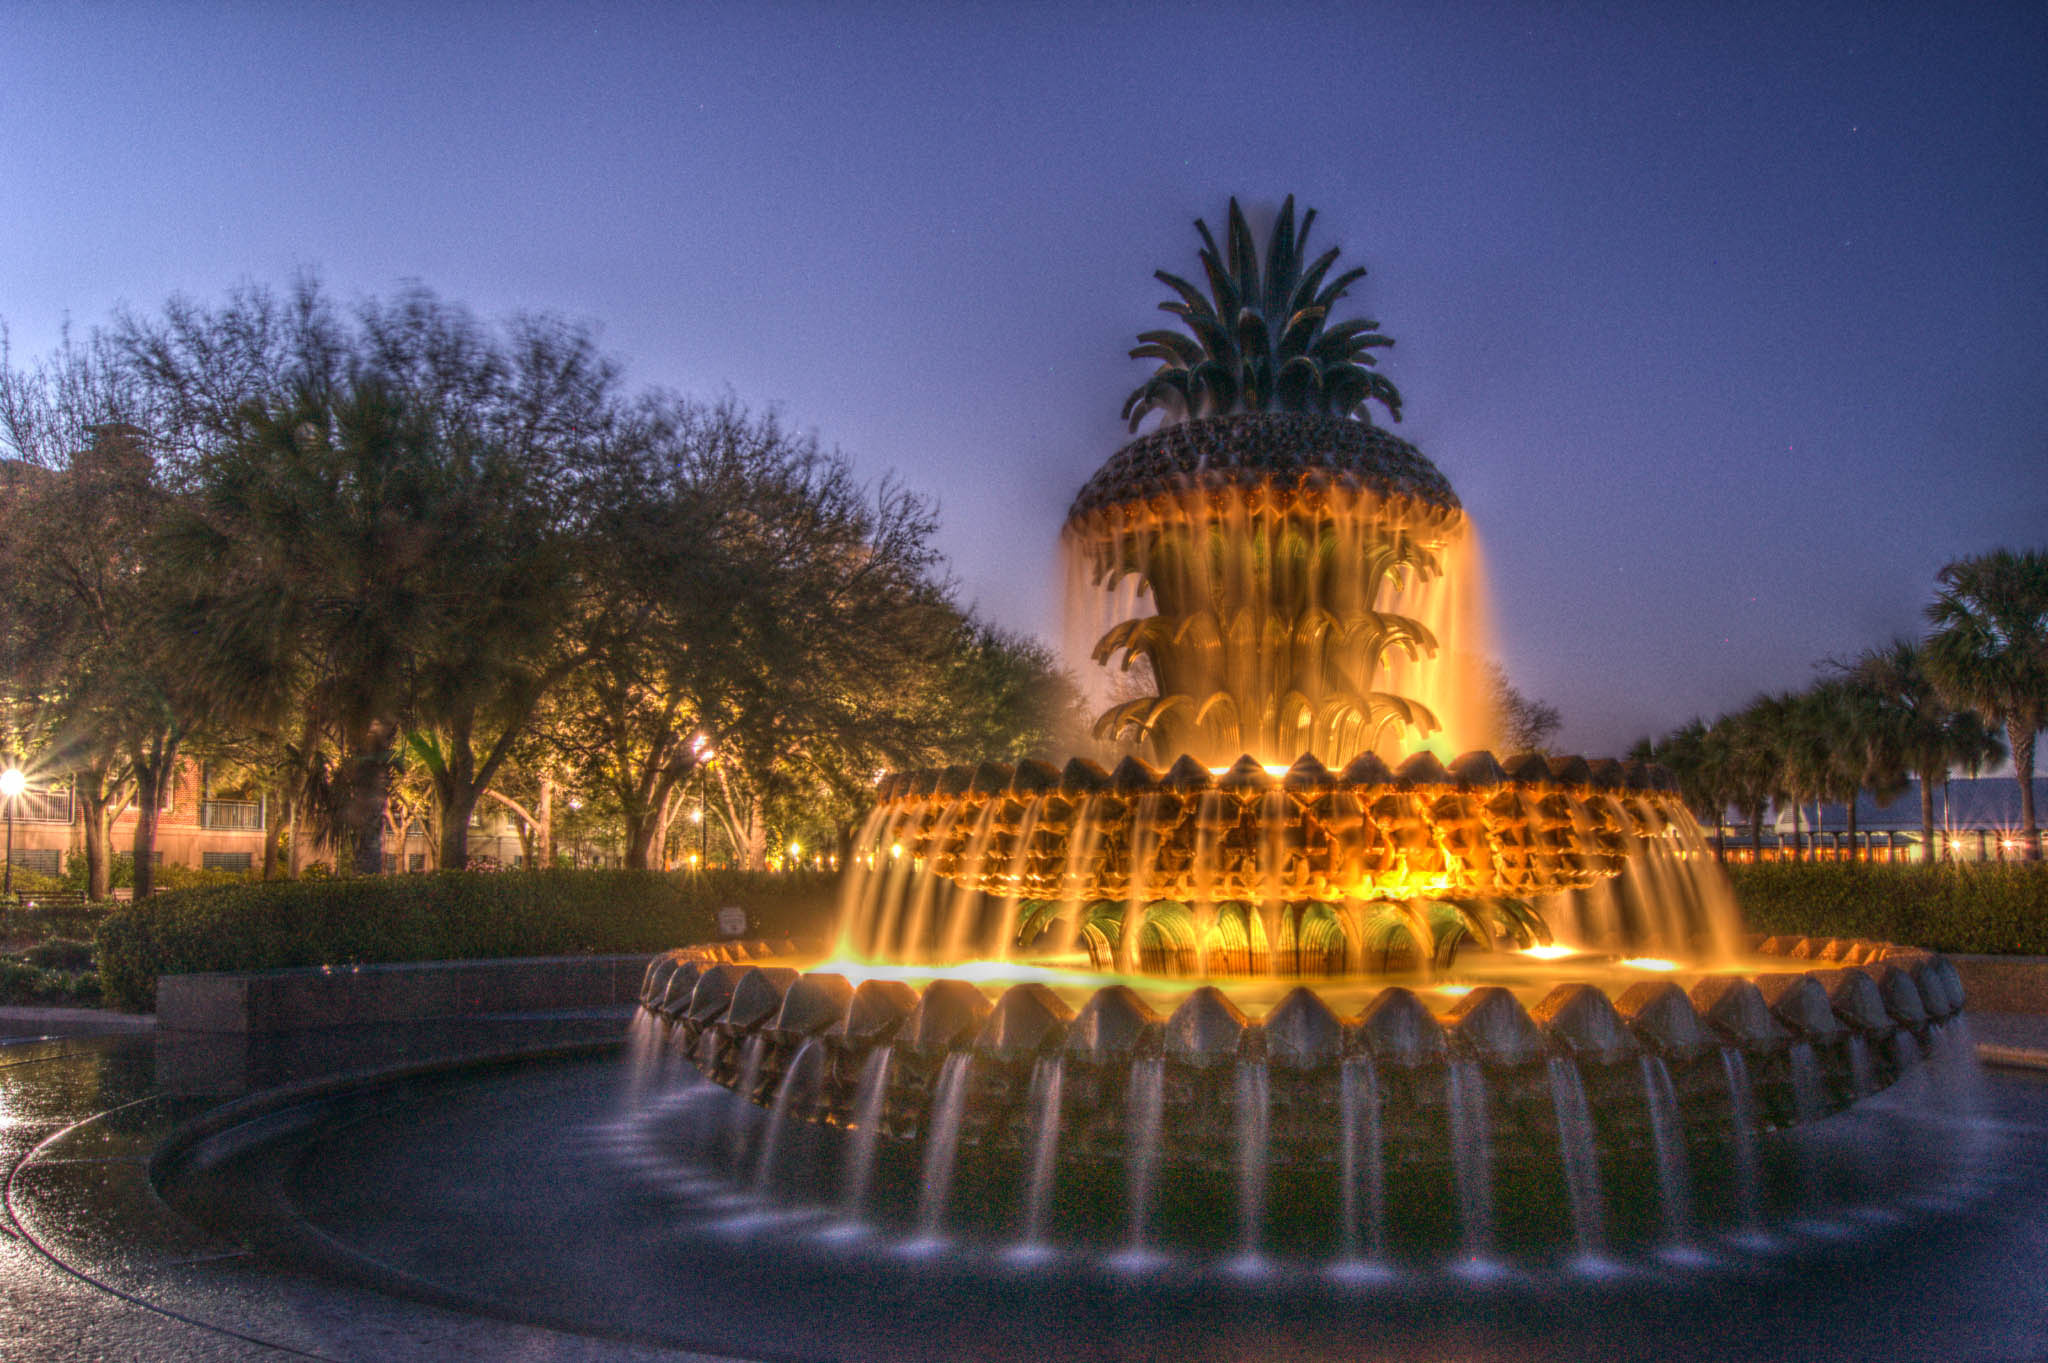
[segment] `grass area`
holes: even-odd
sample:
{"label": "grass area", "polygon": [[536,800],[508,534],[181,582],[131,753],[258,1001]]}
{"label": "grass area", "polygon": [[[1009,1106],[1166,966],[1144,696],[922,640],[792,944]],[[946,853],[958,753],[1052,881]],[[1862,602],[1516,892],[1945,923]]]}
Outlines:
{"label": "grass area", "polygon": [[156,978],[162,974],[414,961],[653,951],[712,939],[717,909],[735,904],[748,910],[756,936],[825,936],[836,902],[837,876],[820,874],[674,873],[612,871],[547,871],[536,873],[447,872],[428,875],[259,883],[169,892],[109,913],[95,934],[96,960],[109,1004],[136,1010],[154,1007]]}
{"label": "grass area", "polygon": [[2048,955],[2048,864],[1952,863],[1889,865],[1829,862],[1781,862],[1727,867],[1750,931],[1771,934],[1870,938],[1963,953]]}

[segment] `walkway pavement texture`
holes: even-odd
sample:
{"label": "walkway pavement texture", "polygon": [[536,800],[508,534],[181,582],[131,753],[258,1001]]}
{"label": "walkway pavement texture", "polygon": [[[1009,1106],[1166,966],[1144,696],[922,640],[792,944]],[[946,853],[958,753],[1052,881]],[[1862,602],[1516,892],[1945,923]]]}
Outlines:
{"label": "walkway pavement texture", "polygon": [[[620,1009],[504,1016],[279,1038],[180,1038],[155,1032],[151,1020],[80,1010],[0,1009],[0,1172],[5,1172],[4,1215],[0,1215],[0,1358],[15,1363],[81,1360],[435,1359],[592,1363],[609,1360],[685,1363],[710,1356],[502,1319],[392,1294],[277,1253],[252,1251],[191,1222],[160,1199],[154,1155],[168,1136],[234,1103],[290,1115],[273,1094],[286,1085],[308,1097],[372,1071],[473,1065],[488,1056],[600,1056],[619,1045],[627,1015]],[[2048,1017],[1990,1014],[1971,1019],[1983,1052],[1994,1063],[2048,1071]]]}
{"label": "walkway pavement texture", "polygon": [[161,1141],[181,1125],[249,1093],[412,1063],[421,1066],[493,1054],[614,1047],[625,1028],[625,1010],[497,1017],[288,1039],[214,1038],[161,1046],[151,1020],[80,1010],[0,1008],[0,1168],[5,1170],[5,1215],[0,1217],[0,1358],[12,1363],[118,1360],[122,1363],[279,1359],[462,1360],[564,1363],[617,1359],[682,1363],[704,1355],[627,1346],[405,1301],[269,1261],[187,1222],[156,1197],[149,1160]]}

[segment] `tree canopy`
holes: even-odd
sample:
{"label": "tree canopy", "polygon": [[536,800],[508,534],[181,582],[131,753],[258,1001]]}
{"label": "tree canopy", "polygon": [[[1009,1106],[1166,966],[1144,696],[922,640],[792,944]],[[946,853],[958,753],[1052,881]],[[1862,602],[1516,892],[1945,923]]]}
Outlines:
{"label": "tree canopy", "polygon": [[[215,305],[175,299],[154,315],[129,314],[34,366],[0,365],[0,448],[14,456],[3,503],[14,592],[0,621],[10,727],[53,775],[73,774],[110,820],[150,780],[162,782],[188,738],[244,764],[294,822],[365,872],[383,867],[385,833],[421,821],[436,831],[438,864],[463,865],[473,812],[494,787],[544,850],[548,809],[616,818],[629,865],[657,865],[686,785],[715,813],[738,860],[761,864],[773,832],[839,830],[856,817],[880,768],[949,758],[967,733],[999,753],[1041,739],[1064,682],[1041,649],[992,631],[954,603],[934,548],[931,505],[890,479],[865,485],[843,456],[742,405],[631,391],[586,328],[536,315],[489,323],[419,287],[345,308],[308,280],[283,293],[245,287]],[[993,698],[969,697],[969,679],[998,683]]]}

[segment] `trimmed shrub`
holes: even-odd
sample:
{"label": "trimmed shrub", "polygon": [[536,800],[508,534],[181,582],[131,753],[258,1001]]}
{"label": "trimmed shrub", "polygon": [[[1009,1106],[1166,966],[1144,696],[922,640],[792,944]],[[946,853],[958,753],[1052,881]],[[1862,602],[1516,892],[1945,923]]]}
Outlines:
{"label": "trimmed shrub", "polygon": [[94,969],[93,944],[89,941],[58,937],[36,944],[19,953],[20,958],[29,964],[43,969],[82,972]]}
{"label": "trimmed shrub", "polygon": [[748,909],[757,936],[822,936],[830,932],[838,877],[825,874],[678,873],[555,870],[529,873],[444,872],[435,874],[247,884],[164,893],[111,912],[96,932],[95,953],[108,1002],[117,1008],[152,1009],[158,975],[310,966],[655,951],[710,939],[717,908],[735,904]]}
{"label": "trimmed shrub", "polygon": [[1880,864],[1828,862],[1780,862],[1728,866],[1748,930],[1765,934],[1870,938],[1963,953],[2048,955],[2048,866],[1992,863]]}
{"label": "trimmed shrub", "polygon": [[13,957],[0,957],[0,1005],[97,1006],[102,999],[99,977],[89,970],[79,971],[45,968]]}

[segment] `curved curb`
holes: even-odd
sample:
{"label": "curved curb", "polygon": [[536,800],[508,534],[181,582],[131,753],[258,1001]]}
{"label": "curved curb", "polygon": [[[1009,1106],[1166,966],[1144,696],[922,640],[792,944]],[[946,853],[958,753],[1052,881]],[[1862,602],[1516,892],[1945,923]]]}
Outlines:
{"label": "curved curb", "polygon": [[1980,1043],[1975,1048],[1977,1057],[1982,1064],[1994,1067],[2048,1073],[2048,1050]]}

